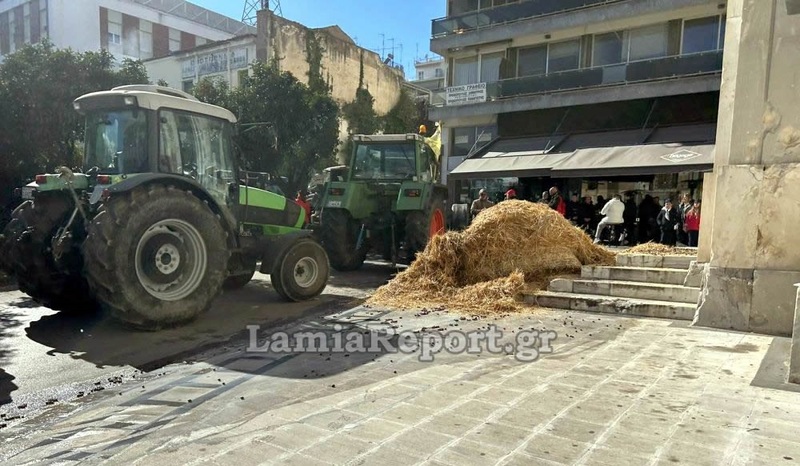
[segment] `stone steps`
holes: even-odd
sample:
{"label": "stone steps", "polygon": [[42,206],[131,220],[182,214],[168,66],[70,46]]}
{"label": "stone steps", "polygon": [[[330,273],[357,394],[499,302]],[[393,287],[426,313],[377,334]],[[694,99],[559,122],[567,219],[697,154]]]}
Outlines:
{"label": "stone steps", "polygon": [[681,269],[657,267],[600,266],[583,266],[581,272],[581,279],[605,280],[637,282],[659,283],[664,284],[683,285],[688,271],[687,269]]}
{"label": "stone steps", "polygon": [[545,291],[524,297],[527,303],[549,308],[601,313],[686,320],[692,320],[695,314],[696,304],[676,303],[664,301],[637,299],[595,295]]}
{"label": "stone steps", "polygon": [[696,256],[661,256],[640,254],[638,255],[629,255],[619,254],[616,258],[616,265],[624,267],[668,268],[679,269],[689,269],[692,262],[696,260]]}
{"label": "stone steps", "polygon": [[661,301],[684,303],[695,305],[698,301],[700,292],[699,288],[658,283],[605,280],[589,280],[579,279],[575,280],[557,279],[551,282],[548,291],[582,294],[608,296]]}
{"label": "stone steps", "polygon": [[553,279],[547,291],[525,295],[525,301],[542,307],[580,311],[685,320],[693,320],[701,288],[684,284],[695,285],[694,281],[688,280],[689,270],[696,258],[688,256],[618,255],[615,266],[583,266],[579,279]]}

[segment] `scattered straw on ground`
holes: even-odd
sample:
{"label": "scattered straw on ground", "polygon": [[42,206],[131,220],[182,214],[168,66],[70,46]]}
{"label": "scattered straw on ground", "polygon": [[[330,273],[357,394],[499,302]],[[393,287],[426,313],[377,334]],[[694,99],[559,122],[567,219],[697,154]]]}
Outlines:
{"label": "scattered straw on ground", "polygon": [[668,255],[689,256],[693,256],[697,255],[697,249],[676,247],[655,243],[649,242],[647,243],[641,244],[621,252],[619,253],[625,255],[642,254],[664,256]]}
{"label": "scattered straw on ground", "polygon": [[368,300],[368,304],[407,309],[442,306],[455,310],[476,314],[492,314],[519,311],[521,304],[518,298],[522,291],[546,285],[551,277],[579,272],[581,265],[599,264],[614,264],[614,253],[600,246],[594,245],[590,237],[572,225],[559,214],[545,205],[521,201],[505,201],[485,211],[477,217],[465,232],[449,232],[433,238],[426,249],[408,269],[380,289]]}

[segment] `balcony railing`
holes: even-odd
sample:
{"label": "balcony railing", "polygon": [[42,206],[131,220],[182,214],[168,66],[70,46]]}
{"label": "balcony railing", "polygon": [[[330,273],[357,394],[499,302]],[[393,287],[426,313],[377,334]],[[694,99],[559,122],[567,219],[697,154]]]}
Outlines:
{"label": "balcony railing", "polygon": [[460,15],[432,20],[432,37],[436,38],[475,30],[516,21],[538,17],[607,4],[620,2],[625,0],[522,0],[518,3],[514,3],[467,13]]}
{"label": "balcony railing", "polygon": [[[543,75],[506,79],[487,84],[487,101],[511,98],[519,96],[561,92],[606,86],[613,86],[719,73],[722,69],[723,50],[660,58],[607,66],[568,71]],[[435,96],[432,100],[432,105],[436,102],[446,106],[446,89],[433,92]]]}

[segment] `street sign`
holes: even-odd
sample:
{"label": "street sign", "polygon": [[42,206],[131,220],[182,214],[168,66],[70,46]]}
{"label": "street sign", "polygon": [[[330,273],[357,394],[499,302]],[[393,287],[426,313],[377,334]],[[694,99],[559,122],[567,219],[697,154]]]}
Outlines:
{"label": "street sign", "polygon": [[468,85],[454,86],[446,88],[446,105],[460,105],[486,102],[487,98],[487,87],[486,83],[478,83]]}

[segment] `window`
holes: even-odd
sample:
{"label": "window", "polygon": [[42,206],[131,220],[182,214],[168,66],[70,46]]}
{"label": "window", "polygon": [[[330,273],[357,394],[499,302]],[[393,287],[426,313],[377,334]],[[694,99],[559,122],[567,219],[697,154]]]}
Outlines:
{"label": "window", "polygon": [[473,148],[477,150],[481,148],[496,137],[497,130],[497,126],[480,126],[478,127],[473,126],[469,127],[461,127],[453,128],[453,143],[451,153],[451,157],[463,157],[469,155]]}
{"label": "window", "polygon": [[238,85],[241,86],[245,84],[249,76],[249,74],[248,69],[238,70]]}
{"label": "window", "polygon": [[[477,11],[480,7],[481,0],[451,0],[450,3],[449,16],[453,16],[460,15],[465,13]],[[483,0],[484,2],[487,0]]]}
{"label": "window", "polygon": [[498,53],[485,54],[481,55],[480,66],[481,70],[480,77],[480,82],[486,83],[498,81],[500,78],[500,68],[505,55],[502,51]]}
{"label": "window", "polygon": [[101,173],[114,174],[138,173],[149,172],[147,119],[148,111],[138,110],[106,111],[90,113],[86,120],[86,139],[87,143],[86,154],[87,168],[98,167]]}
{"label": "window", "polygon": [[436,68],[435,71],[435,77],[438,78],[443,78],[444,76],[444,70],[441,68]]}
{"label": "window", "polygon": [[547,44],[535,47],[520,49],[518,52],[518,71],[517,75],[520,77],[529,76],[537,76],[546,74],[547,70]]}
{"label": "window", "polygon": [[554,73],[558,72],[578,69],[580,64],[580,40],[571,40],[564,42],[549,44],[548,67],[548,73]]}
{"label": "window", "polygon": [[9,13],[9,47],[10,53],[15,52],[16,48],[16,30],[17,26],[15,23],[15,15]]}
{"label": "window", "polygon": [[636,29],[630,30],[630,42],[629,61],[643,60],[667,56],[668,34],[668,27],[667,23],[663,23]]}
{"label": "window", "polygon": [[595,35],[593,47],[593,66],[601,66],[619,64],[625,61],[623,56],[624,42],[624,31],[620,31],[610,33]]}
{"label": "window", "polygon": [[159,114],[159,170],[185,175],[197,181],[210,192],[219,203],[226,204],[228,199],[228,183],[235,180],[232,163],[233,155],[230,142],[231,132],[230,123],[224,120],[179,111],[161,110]]}
{"label": "window", "polygon": [[117,52],[121,52],[118,47],[122,44],[122,33],[123,29],[122,22],[122,13],[108,9],[108,48]]}
{"label": "window", "polygon": [[47,37],[48,25],[48,19],[47,2],[43,1],[39,1],[40,9],[39,15],[40,27],[40,40]]}
{"label": "window", "polygon": [[24,30],[23,35],[23,39],[24,43],[31,43],[31,20],[30,3],[23,4],[23,28]]}
{"label": "window", "polygon": [[424,78],[424,71],[418,71],[418,80],[423,80]]}
{"label": "window", "polygon": [[170,28],[169,31],[169,51],[172,52],[181,51],[181,32],[177,30]]}
{"label": "window", "polygon": [[182,82],[182,88],[184,92],[190,93],[192,92],[194,87],[194,83],[193,80],[186,80]]}
{"label": "window", "polygon": [[703,18],[684,21],[683,26],[682,54],[689,54],[715,50],[719,49],[720,23],[720,16]]}
{"label": "window", "polygon": [[416,144],[412,141],[405,143],[359,143],[356,148],[356,152],[353,169],[353,179],[363,179],[378,180],[382,179],[395,180],[403,180],[410,179],[417,175],[416,158]]}
{"label": "window", "polygon": [[153,46],[152,23],[148,21],[139,19],[139,59],[148,59],[153,57]]}
{"label": "window", "polygon": [[479,58],[476,56],[472,57],[464,58],[454,60],[453,85],[456,86],[468,84],[473,84],[478,82],[479,72]]}

